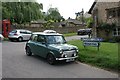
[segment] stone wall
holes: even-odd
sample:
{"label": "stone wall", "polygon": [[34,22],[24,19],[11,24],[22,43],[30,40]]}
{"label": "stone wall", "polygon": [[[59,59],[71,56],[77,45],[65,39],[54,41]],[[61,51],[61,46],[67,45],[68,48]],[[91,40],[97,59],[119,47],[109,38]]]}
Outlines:
{"label": "stone wall", "polygon": [[82,29],[85,28],[80,26],[66,27],[54,27],[50,28],[38,27],[30,27],[28,26],[24,27],[26,26],[22,27],[24,26],[17,27],[13,26],[12,25],[11,30],[16,29],[25,29],[35,32],[41,32],[45,30],[54,30],[58,32],[59,33],[63,33],[61,34],[66,33],[77,32],[78,29]]}

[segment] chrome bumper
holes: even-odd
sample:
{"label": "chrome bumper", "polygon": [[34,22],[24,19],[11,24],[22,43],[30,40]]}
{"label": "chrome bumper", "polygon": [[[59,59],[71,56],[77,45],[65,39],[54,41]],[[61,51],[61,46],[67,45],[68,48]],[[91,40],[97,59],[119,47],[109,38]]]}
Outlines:
{"label": "chrome bumper", "polygon": [[78,57],[79,56],[74,56],[76,57],[72,57],[62,58],[56,58],[56,60],[63,60],[74,59]]}

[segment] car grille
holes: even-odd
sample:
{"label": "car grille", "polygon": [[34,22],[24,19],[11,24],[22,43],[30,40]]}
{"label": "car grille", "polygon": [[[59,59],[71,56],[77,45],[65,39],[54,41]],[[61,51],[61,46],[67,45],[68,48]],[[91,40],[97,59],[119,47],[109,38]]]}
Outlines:
{"label": "car grille", "polygon": [[74,50],[70,50],[72,51],[64,51],[63,54],[66,55],[68,56],[66,57],[73,57],[73,55],[77,52]]}

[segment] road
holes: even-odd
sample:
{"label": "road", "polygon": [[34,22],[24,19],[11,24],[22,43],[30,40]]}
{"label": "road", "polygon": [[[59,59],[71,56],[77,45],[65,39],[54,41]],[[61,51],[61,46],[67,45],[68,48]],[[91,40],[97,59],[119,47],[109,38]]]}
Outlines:
{"label": "road", "polygon": [[0,41],[0,66],[1,64],[0,69],[0,80],[2,77],[2,43]]}
{"label": "road", "polygon": [[69,63],[65,63],[59,62],[58,64],[54,65],[49,65],[46,61],[46,60],[40,57],[36,56],[30,56],[30,57],[25,55],[25,49],[24,51],[25,43],[26,42],[7,42],[7,41],[2,43],[2,77],[5,78],[118,78],[118,75],[114,73],[106,71],[102,69],[94,68],[96,67],[91,66],[78,62]]}

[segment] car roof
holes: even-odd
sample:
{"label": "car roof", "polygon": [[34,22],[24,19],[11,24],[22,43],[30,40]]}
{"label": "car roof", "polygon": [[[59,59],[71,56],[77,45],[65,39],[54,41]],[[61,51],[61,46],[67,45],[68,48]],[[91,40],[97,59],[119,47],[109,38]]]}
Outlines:
{"label": "car roof", "polygon": [[55,32],[56,34],[56,31],[52,30],[46,30],[42,32]]}
{"label": "car roof", "polygon": [[39,32],[35,32],[31,34],[33,34],[44,35],[61,35],[63,34],[55,33],[51,33]]}

